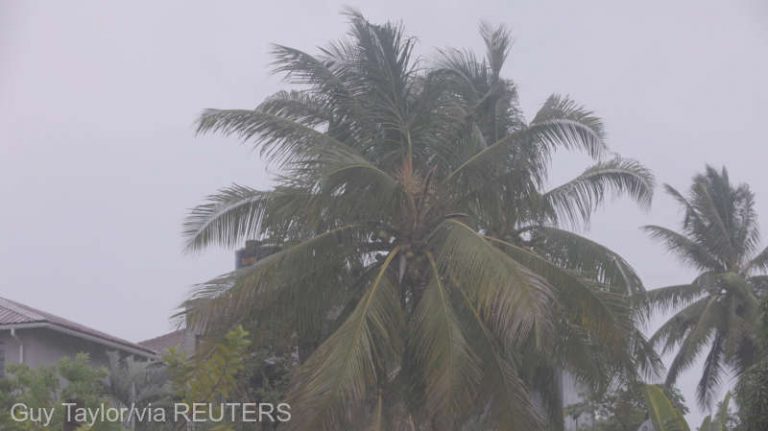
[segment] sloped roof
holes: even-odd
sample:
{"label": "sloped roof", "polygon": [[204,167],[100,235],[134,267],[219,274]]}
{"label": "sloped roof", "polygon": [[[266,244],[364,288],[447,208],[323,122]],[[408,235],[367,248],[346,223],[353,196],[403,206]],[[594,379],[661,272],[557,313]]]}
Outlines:
{"label": "sloped roof", "polygon": [[177,348],[183,345],[185,334],[185,329],[180,329],[151,339],[149,339],[138,343],[139,345],[157,352],[164,352],[172,348]]}
{"label": "sloped roof", "polygon": [[6,329],[22,327],[45,327],[78,336],[135,354],[141,354],[148,357],[155,356],[156,352],[151,349],[88,327],[37,309],[0,297],[0,329]]}

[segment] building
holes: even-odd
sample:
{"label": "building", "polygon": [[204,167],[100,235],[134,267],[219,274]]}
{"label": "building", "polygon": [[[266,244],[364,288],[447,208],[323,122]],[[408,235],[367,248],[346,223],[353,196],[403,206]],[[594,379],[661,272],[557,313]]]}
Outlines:
{"label": "building", "polygon": [[95,365],[108,365],[107,352],[116,351],[126,356],[132,356],[146,360],[154,360],[158,356],[153,349],[136,344],[34,308],[0,297],[0,376],[4,375],[5,369],[8,364],[22,363],[32,367],[49,366],[54,364],[64,357],[72,357],[79,353],[87,353]]}
{"label": "building", "polygon": [[245,246],[245,247],[236,252],[236,258],[235,269],[241,269],[251,265],[264,258],[279,251],[279,247],[275,245],[266,244],[258,240],[247,240]]}
{"label": "building", "polygon": [[195,352],[199,341],[200,336],[193,331],[187,328],[184,328],[147,340],[137,343],[141,346],[156,352],[161,356],[166,353],[172,348],[190,358]]}

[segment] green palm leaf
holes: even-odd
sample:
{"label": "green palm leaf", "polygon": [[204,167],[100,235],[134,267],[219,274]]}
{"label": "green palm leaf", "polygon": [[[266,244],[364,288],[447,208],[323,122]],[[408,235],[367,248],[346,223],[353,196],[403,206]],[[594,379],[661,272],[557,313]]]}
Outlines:
{"label": "green palm leaf", "polygon": [[655,430],[660,431],[689,431],[689,427],[682,414],[667,397],[662,388],[657,385],[645,385],[643,389],[646,401]]}
{"label": "green palm leaf", "polygon": [[396,248],[382,263],[375,278],[349,317],[313,354],[299,371],[300,377],[289,395],[289,400],[304,408],[290,424],[292,429],[337,429],[343,426],[349,416],[349,410],[354,409],[366,399],[372,386],[386,383],[397,362],[397,358],[401,349],[400,328],[404,324],[395,287],[387,275],[387,271],[398,252]]}

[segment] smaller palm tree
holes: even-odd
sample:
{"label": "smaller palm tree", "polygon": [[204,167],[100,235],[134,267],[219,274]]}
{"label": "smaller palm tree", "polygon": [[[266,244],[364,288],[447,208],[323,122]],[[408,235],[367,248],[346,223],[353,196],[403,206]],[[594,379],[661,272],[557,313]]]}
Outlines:
{"label": "smaller palm tree", "polygon": [[[130,408],[131,406],[144,407],[153,403],[157,404],[167,400],[171,393],[171,386],[164,366],[156,362],[137,361],[132,357],[122,358],[118,352],[108,352],[108,374],[104,383],[105,391],[114,403],[121,408]],[[132,416],[124,425],[131,430],[136,428],[135,420]]]}
{"label": "smaller palm tree", "polygon": [[659,240],[683,262],[697,269],[701,273],[691,283],[655,289],[644,294],[650,304],[660,311],[678,310],[649,340],[655,346],[661,346],[662,354],[678,349],[668,371],[667,384],[673,384],[681,372],[690,367],[701,352],[708,348],[705,364],[697,389],[698,402],[703,406],[711,405],[713,390],[718,386],[725,366],[741,372],[754,363],[760,350],[758,341],[755,337],[755,327],[759,313],[759,298],[765,294],[768,277],[764,274],[768,268],[768,248],[758,252],[760,237],[754,203],[754,195],[746,184],[733,186],[725,169],[719,172],[708,165],[704,173],[695,176],[687,197],[667,184],[666,191],[686,209],[681,233],[659,226],[644,226],[653,239]]}

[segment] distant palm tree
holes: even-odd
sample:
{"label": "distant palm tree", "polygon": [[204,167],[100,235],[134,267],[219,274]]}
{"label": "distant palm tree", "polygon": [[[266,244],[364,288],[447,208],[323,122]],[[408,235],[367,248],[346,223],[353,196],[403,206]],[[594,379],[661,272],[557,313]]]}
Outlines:
{"label": "distant palm tree", "polygon": [[755,327],[759,313],[759,296],[765,295],[768,278],[765,274],[768,267],[768,248],[758,252],[759,234],[753,194],[747,185],[732,186],[726,169],[719,172],[708,165],[705,172],[694,177],[693,182],[687,197],[667,184],[666,191],[685,208],[685,214],[681,233],[658,226],[646,226],[645,230],[655,239],[659,240],[682,261],[701,272],[692,283],[655,289],[647,292],[647,298],[652,305],[663,311],[679,309],[653,336],[650,341],[665,353],[679,347],[668,370],[667,383],[673,384],[681,372],[690,367],[702,350],[708,349],[702,375],[697,388],[697,398],[701,405],[710,405],[714,390],[720,381],[724,366],[729,366],[740,372],[750,366],[757,357],[759,344],[755,337]]}
{"label": "distant palm tree", "polygon": [[[118,408],[130,408],[134,406],[140,409],[148,406],[153,403],[157,405],[170,400],[171,392],[170,384],[165,367],[156,362],[139,361],[131,357],[123,357],[117,352],[108,352],[108,372],[104,387],[106,393]],[[123,425],[130,430],[136,429],[136,420],[131,415]]]}
{"label": "distant palm tree", "polygon": [[[653,357],[634,325],[635,315],[627,297],[644,289],[627,261],[605,247],[556,226],[581,223],[610,195],[627,194],[645,205],[651,200],[654,179],[638,162],[608,157],[600,119],[567,98],[552,95],[530,122],[522,118],[513,83],[499,76],[511,41],[505,28],[480,28],[488,51],[484,60],[468,52],[445,50],[436,66],[429,66],[413,57],[414,40],[404,35],[399,25],[374,25],[352,11],[349,39],[327,46],[317,57],[283,45],[275,47],[275,68],[300,89],[278,92],[253,110],[207,110],[199,120],[199,132],[220,132],[250,141],[282,172],[275,188],[264,192],[236,184],[220,191],[192,211],[185,225],[188,248],[195,251],[212,245],[235,246],[250,238],[259,238],[278,250],[252,265],[201,285],[185,305],[189,321],[214,333],[241,321],[249,326],[275,328],[296,339],[301,363],[289,393],[294,418],[288,425],[296,429],[371,429],[454,430],[469,422],[484,429],[540,429],[544,422],[532,399],[549,412],[553,423],[563,422],[556,370],[564,369],[595,386],[619,374],[633,374],[636,365],[653,367]],[[557,149],[580,149],[598,161],[573,181],[545,190],[550,158]]]}

